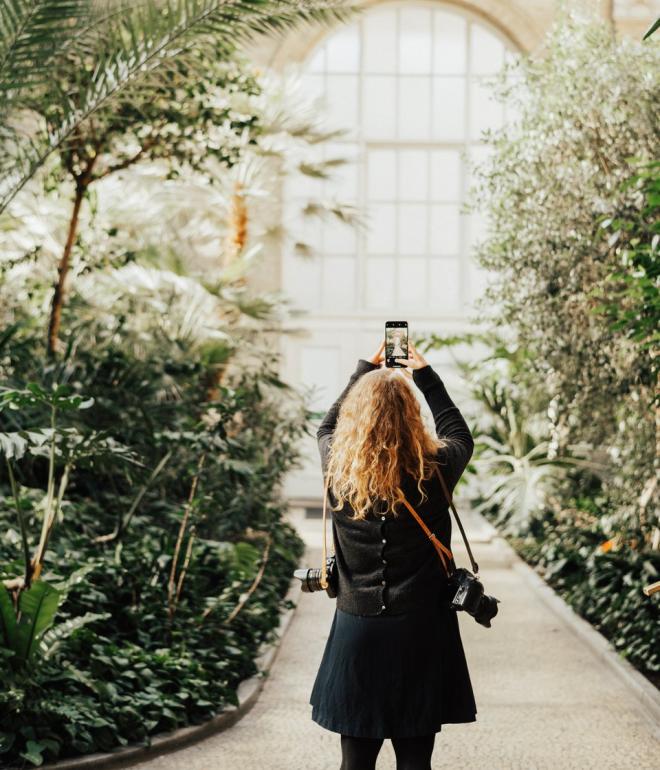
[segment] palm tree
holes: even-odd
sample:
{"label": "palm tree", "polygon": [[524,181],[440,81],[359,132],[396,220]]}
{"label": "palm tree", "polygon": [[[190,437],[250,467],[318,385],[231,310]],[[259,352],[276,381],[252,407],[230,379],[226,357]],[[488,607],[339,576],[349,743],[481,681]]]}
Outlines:
{"label": "palm tree", "polygon": [[[278,33],[301,23],[332,23],[347,19],[354,10],[341,0],[4,0],[0,7],[0,214],[54,150],[64,148],[91,116],[111,107],[118,100],[142,96],[166,77],[174,62],[192,51],[223,49],[228,57],[241,45],[261,34]],[[94,64],[91,77],[80,77],[75,65],[81,56]],[[52,81],[52,72],[67,72],[66,84]]]}

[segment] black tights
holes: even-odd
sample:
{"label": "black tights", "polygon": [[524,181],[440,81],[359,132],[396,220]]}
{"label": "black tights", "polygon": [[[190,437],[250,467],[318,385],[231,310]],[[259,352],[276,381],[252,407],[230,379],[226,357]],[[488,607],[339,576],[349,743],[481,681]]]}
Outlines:
{"label": "black tights", "polygon": [[[392,742],[396,757],[396,770],[431,770],[431,757],[434,747],[435,733],[428,735],[402,738],[392,737]],[[384,742],[384,738],[366,738],[341,735],[342,761],[340,770],[375,770],[377,757]]]}

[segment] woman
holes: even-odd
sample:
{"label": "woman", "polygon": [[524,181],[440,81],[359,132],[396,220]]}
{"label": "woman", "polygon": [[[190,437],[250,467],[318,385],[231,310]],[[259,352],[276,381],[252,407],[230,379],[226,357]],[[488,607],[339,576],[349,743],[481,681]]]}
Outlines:
{"label": "woman", "polygon": [[[404,495],[444,545],[451,550],[451,523],[449,507],[432,464],[437,463],[451,493],[473,453],[474,443],[467,424],[449,396],[440,377],[409,342],[409,358],[396,360],[407,368],[384,368],[383,343],[369,361],[361,358],[347,386],[323,420],[317,434],[324,476],[329,478],[328,499],[333,511],[332,524],[338,579],[337,606],[321,662],[311,693],[312,719],[324,728],[341,734],[342,770],[373,770],[384,738],[392,739],[398,770],[429,770],[436,734],[444,723],[476,722],[476,706],[455,612],[449,606],[444,568],[437,552],[414,517],[402,504]],[[410,379],[423,394],[431,410],[437,436],[428,434]]]}

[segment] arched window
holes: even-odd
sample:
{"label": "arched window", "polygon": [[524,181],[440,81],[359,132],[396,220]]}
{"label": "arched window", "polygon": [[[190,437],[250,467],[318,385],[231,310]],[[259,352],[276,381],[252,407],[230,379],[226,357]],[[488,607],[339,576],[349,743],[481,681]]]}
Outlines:
{"label": "arched window", "polygon": [[511,46],[498,32],[485,26],[483,21],[443,3],[382,3],[364,13],[359,20],[331,34],[304,61],[305,85],[322,100],[333,125],[350,129],[342,141],[326,148],[327,155],[347,157],[352,161],[328,182],[295,183],[285,193],[292,206],[309,193],[356,203],[368,216],[368,231],[353,232],[338,223],[309,223],[304,238],[316,247],[318,258],[306,261],[288,251],[283,254],[283,286],[299,305],[319,316],[382,316],[384,311],[406,318],[464,318],[482,287],[483,276],[468,254],[479,225],[474,218],[460,213],[469,183],[464,155],[475,157],[480,151],[480,135],[485,128],[498,126],[503,118],[500,108],[490,97],[483,81],[500,69]]}

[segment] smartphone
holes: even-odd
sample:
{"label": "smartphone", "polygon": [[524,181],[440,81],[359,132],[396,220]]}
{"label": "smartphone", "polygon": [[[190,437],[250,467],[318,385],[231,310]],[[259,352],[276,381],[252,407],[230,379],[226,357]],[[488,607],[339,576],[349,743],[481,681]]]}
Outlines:
{"label": "smartphone", "polygon": [[408,323],[405,321],[387,321],[385,325],[385,362],[387,367],[400,368],[405,368],[405,364],[395,362],[395,358],[408,358]]}

